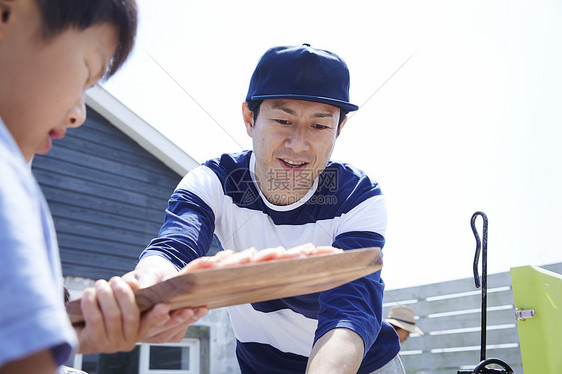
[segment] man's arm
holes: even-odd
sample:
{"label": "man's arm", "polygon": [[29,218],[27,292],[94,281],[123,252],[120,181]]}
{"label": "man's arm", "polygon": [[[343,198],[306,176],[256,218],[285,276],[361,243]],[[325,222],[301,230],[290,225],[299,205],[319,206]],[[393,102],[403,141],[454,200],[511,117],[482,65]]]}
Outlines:
{"label": "man's arm", "polygon": [[[380,329],[383,290],[384,286],[380,278],[380,271],[342,286],[320,293],[319,302],[317,337],[308,361],[307,374],[324,373],[356,373],[360,366],[366,350],[369,350],[377,336]],[[384,234],[386,227],[386,206],[378,185],[367,178],[362,178],[346,201],[353,206],[339,225],[339,230],[332,245],[345,250],[370,247],[384,247]],[[334,328],[334,321],[346,321],[340,327]]]}
{"label": "man's arm", "polygon": [[19,374],[23,373],[46,374],[57,374],[57,369],[50,350],[46,349],[37,353],[33,354],[21,359],[14,361],[12,361],[0,367],[0,374]]}
{"label": "man's arm", "polygon": [[123,278],[129,283],[137,285],[137,288],[145,288],[147,287],[163,281],[177,275],[178,271],[174,265],[164,257],[157,255],[153,255],[151,256],[147,256],[141,259],[134,270],[124,275]]}
{"label": "man's arm", "polygon": [[362,338],[356,333],[351,330],[343,328],[337,328],[329,331],[317,340],[313,347],[307,366],[306,374],[355,374],[359,368],[363,358],[364,352],[364,346]]}
{"label": "man's arm", "polygon": [[[178,275],[178,270],[197,257],[204,256],[211,245],[213,238],[215,215],[210,202],[214,201],[212,196],[207,196],[209,190],[215,191],[222,196],[222,186],[217,178],[212,178],[213,172],[207,168],[201,167],[189,172],[181,181],[169,200],[164,222],[159,232],[159,236],[153,239],[143,253],[139,262],[134,270],[126,274],[122,278],[133,290],[148,287]],[[190,325],[208,313],[208,308],[187,308],[171,311],[167,303],[156,304],[150,311],[142,314],[138,334],[141,342],[154,343],[160,343],[181,341]],[[209,179],[217,183],[208,185]]]}

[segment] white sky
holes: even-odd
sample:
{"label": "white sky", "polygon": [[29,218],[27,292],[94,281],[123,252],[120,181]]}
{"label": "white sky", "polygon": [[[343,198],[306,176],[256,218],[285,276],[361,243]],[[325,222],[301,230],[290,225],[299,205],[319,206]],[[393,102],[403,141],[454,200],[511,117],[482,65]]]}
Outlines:
{"label": "white sky", "polygon": [[458,1],[283,1],[235,1],[139,0],[140,28],[134,53],[123,70],[103,86],[198,161],[252,147],[243,125],[240,108],[253,70],[260,56],[271,46],[309,43],[314,47],[331,50],[346,60],[351,72],[351,101],[362,107],[349,120],[336,145],[333,158],[349,162],[367,171],[381,186],[388,200],[389,220],[383,277],[389,289],[471,277],[475,243],[470,226],[471,214],[480,209],[489,217],[488,273],[506,271],[513,266],[562,262],[562,246],[558,237],[562,224],[562,178],[560,170],[562,127],[562,3],[558,1]]}

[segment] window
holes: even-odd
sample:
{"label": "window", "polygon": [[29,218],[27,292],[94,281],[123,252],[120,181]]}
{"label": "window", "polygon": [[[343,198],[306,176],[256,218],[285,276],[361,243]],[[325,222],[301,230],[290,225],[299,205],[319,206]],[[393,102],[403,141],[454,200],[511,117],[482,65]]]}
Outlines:
{"label": "window", "polygon": [[200,343],[198,339],[185,339],[178,343],[152,344],[139,344],[130,352],[122,352],[114,354],[105,354],[83,355],[78,354],[70,359],[67,365],[79,369],[83,370],[90,374],[200,374]]}
{"label": "window", "polygon": [[192,374],[199,373],[199,341],[195,339],[185,339],[179,343],[153,344],[155,345],[141,344],[140,357],[139,374]]}

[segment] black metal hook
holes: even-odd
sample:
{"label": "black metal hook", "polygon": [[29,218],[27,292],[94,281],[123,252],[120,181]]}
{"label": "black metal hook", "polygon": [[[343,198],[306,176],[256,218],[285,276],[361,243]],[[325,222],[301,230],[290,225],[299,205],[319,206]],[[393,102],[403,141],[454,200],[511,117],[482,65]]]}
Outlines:
{"label": "black metal hook", "polygon": [[[487,244],[488,220],[485,213],[478,211],[473,214],[471,221],[471,227],[477,243],[473,267],[474,277],[476,287],[480,288],[480,281],[478,271],[478,265],[481,247],[482,249],[482,308],[481,331],[481,352],[480,356],[481,361],[485,361],[486,351],[486,322],[487,300]],[[475,223],[477,216],[481,216],[483,220],[482,241],[480,239]]]}
{"label": "black metal hook", "polygon": [[[480,288],[480,279],[478,271],[478,265],[481,249],[482,246],[482,277],[484,278],[487,272],[487,244],[488,224],[488,220],[486,214],[482,212],[478,211],[473,214],[471,220],[471,224],[472,230],[476,240],[476,249],[473,266],[473,270],[475,283],[476,288]],[[481,240],[475,224],[476,218],[479,216],[481,216],[483,220],[483,224],[482,241]]]}

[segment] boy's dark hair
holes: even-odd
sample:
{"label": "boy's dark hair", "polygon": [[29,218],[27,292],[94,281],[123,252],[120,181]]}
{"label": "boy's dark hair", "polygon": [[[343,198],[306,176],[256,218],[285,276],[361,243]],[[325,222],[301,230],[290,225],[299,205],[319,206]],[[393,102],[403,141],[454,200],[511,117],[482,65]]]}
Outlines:
{"label": "boy's dark hair", "polygon": [[114,26],[118,34],[117,48],[104,77],[109,78],[122,66],[132,50],[135,41],[137,26],[137,6],[135,0],[36,0],[41,16],[41,24],[40,33],[42,38],[47,41],[51,38],[71,28],[82,30],[97,24],[108,23]]}
{"label": "boy's dark hair", "polygon": [[[263,100],[249,100],[247,101],[246,101],[248,108],[253,114],[254,123],[257,119],[257,118],[261,104],[263,103]],[[340,108],[340,114],[338,124],[338,132],[340,127],[340,126],[343,121],[346,117],[348,112]]]}

